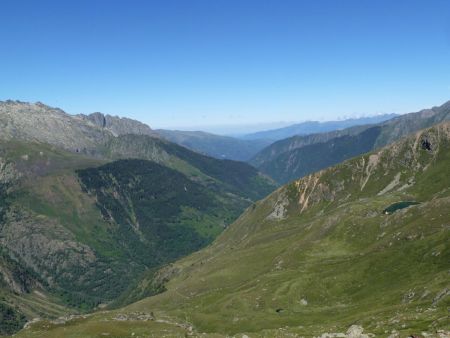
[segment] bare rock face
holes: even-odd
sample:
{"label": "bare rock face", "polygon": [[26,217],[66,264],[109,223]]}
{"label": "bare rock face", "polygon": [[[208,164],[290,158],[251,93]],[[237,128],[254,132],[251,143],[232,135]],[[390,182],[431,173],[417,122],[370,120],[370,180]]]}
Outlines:
{"label": "bare rock face", "polygon": [[11,185],[21,177],[21,175],[16,169],[14,164],[5,160],[0,156],[0,226],[6,211],[8,207],[8,203],[6,201],[6,197],[11,187]]}
{"label": "bare rock face", "polygon": [[77,117],[89,122],[94,125],[100,128],[105,129],[109,131],[115,136],[130,134],[145,135],[154,136],[158,136],[149,126],[145,124],[135,120],[127,118],[121,118],[117,116],[105,115],[99,112],[96,112],[89,115],[77,115]]}
{"label": "bare rock face", "polygon": [[[0,230],[0,245],[8,250],[12,256],[21,261],[27,266],[36,272],[51,286],[54,282],[51,276],[55,274],[62,275],[66,279],[74,280],[83,276],[71,276],[71,271],[74,271],[74,267],[78,267],[79,272],[86,269],[96,261],[95,253],[87,246],[78,242],[70,232],[56,222],[30,215],[19,210],[10,210]],[[41,218],[41,222],[37,221]]]}
{"label": "bare rock face", "polygon": [[[55,281],[53,276],[58,275],[60,279],[75,281],[80,280],[89,271],[88,266],[96,261],[96,256],[92,249],[76,241],[74,235],[56,221],[32,214],[10,203],[7,198],[11,191],[15,189],[16,183],[21,177],[22,173],[16,169],[15,163],[0,157],[0,285],[17,294],[29,293],[32,289],[43,288],[43,284],[53,285]],[[72,273],[78,271],[78,275]]]}
{"label": "bare rock face", "polygon": [[7,161],[1,157],[0,158],[0,186],[5,188],[11,183],[17,180],[21,177],[21,175],[16,169],[14,164],[10,162]]}
{"label": "bare rock face", "polygon": [[347,331],[346,333],[324,333],[319,337],[317,338],[367,338],[374,337],[374,335],[369,333],[369,334],[362,333],[364,332],[364,328],[362,326],[356,325],[352,325]]}
{"label": "bare rock face", "polygon": [[0,102],[0,139],[6,140],[15,139],[44,142],[74,152],[79,152],[89,154],[95,154],[99,145],[103,145],[115,137],[120,135],[131,134],[157,136],[146,124],[130,119],[96,113],[89,115],[71,115],[58,108],[53,108],[39,102],[35,103],[29,103],[9,100]]}
{"label": "bare rock face", "polygon": [[106,131],[88,124],[79,118],[73,116],[66,113],[60,109],[47,106],[41,103],[27,103],[15,101],[0,102],[0,139],[8,140],[13,139],[19,139],[29,141],[37,141],[42,142],[76,152],[92,152],[98,144],[106,141],[111,135]]}
{"label": "bare rock face", "polygon": [[289,199],[284,191],[282,191],[278,197],[274,205],[273,210],[267,217],[267,219],[272,220],[281,220],[285,218],[287,213],[287,208],[289,204]]}
{"label": "bare rock face", "polygon": [[361,326],[357,325],[353,325],[348,329],[347,333],[347,337],[350,338],[369,338],[369,335],[365,334],[363,334],[364,330]]}
{"label": "bare rock face", "polygon": [[9,257],[3,252],[0,256],[0,285],[13,292],[20,295],[21,294],[29,293],[32,289],[37,288],[42,288],[41,283],[28,273],[29,272],[16,261]]}
{"label": "bare rock face", "polygon": [[101,113],[100,112],[96,112],[89,115],[77,115],[80,116],[82,118],[87,120],[93,123],[93,124],[102,128],[105,128],[106,126],[106,120],[105,116]]}

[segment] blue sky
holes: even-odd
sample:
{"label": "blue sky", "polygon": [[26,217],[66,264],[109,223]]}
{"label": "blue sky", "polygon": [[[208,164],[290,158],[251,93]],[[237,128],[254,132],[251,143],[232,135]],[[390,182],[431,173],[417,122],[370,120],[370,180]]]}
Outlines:
{"label": "blue sky", "polygon": [[140,119],[153,127],[201,127],[215,125],[266,123],[276,121],[328,120],[342,117],[394,112],[403,113],[439,104],[450,99],[450,0],[377,0],[329,0],[284,0],[198,0],[124,1],[103,0],[41,1],[1,0],[0,5],[0,99],[18,99],[26,101],[40,101],[63,109],[70,113],[88,113],[97,111]]}

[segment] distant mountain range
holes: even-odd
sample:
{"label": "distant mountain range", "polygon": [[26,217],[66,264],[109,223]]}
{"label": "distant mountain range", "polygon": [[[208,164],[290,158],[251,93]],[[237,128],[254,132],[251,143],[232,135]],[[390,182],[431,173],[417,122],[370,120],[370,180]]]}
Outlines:
{"label": "distant mountain range", "polygon": [[254,157],[257,153],[277,140],[289,137],[295,135],[305,135],[323,132],[343,129],[348,127],[384,121],[397,116],[396,114],[387,114],[377,116],[335,121],[322,122],[312,121],[296,124],[287,127],[254,133],[237,137],[223,136],[201,131],[190,131],[168,130],[159,129],[152,132],[170,141],[215,158],[247,161]]}
{"label": "distant mountain range", "polygon": [[402,115],[386,121],[374,124],[354,126],[349,128],[323,133],[292,137],[278,141],[263,149],[248,162],[280,183],[284,183],[336,164],[347,159],[391,143],[410,133],[433,125],[440,122],[450,120],[450,101],[440,106],[418,112]]}
{"label": "distant mountain range", "polygon": [[379,123],[393,118],[399,115],[396,114],[382,114],[368,117],[354,118],[335,121],[328,121],[324,122],[314,121],[308,121],[277,129],[262,131],[245,135],[240,138],[247,140],[264,139],[275,141],[298,135],[304,135],[320,133],[343,129],[354,126]]}

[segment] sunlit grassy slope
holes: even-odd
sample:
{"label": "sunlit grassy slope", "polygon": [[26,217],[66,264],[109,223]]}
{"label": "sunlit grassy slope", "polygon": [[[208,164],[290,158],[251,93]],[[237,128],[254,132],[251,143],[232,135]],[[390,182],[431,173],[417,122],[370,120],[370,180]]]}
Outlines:
{"label": "sunlit grassy slope", "polygon": [[[281,188],[267,198],[251,207],[210,246],[163,269],[159,274],[169,280],[166,292],[115,311],[98,313],[61,324],[40,322],[21,332],[19,337],[150,337],[217,336],[282,337],[319,335],[325,332],[345,332],[350,325],[357,324],[377,336],[386,337],[394,330],[402,337],[423,332],[436,336],[438,330],[450,330],[448,311],[449,303],[450,236],[450,124],[446,123],[420,132],[390,146],[306,177]],[[400,201],[419,202],[389,214],[382,213],[388,206]]]}

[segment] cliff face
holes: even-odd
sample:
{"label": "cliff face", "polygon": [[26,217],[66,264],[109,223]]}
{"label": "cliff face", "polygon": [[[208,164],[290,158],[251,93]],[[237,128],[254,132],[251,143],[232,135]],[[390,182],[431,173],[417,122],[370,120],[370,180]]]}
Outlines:
{"label": "cliff face", "polygon": [[97,112],[87,115],[76,115],[84,120],[89,122],[98,127],[109,131],[115,136],[123,135],[128,134],[147,135],[156,137],[159,135],[154,132],[149,126],[145,124],[135,120],[127,118],[123,118],[116,116],[106,115],[99,112]]}
{"label": "cliff face", "polygon": [[19,139],[30,141],[37,141],[46,143],[75,152],[81,152],[90,153],[94,152],[98,144],[105,142],[111,137],[111,133],[89,124],[85,123],[82,119],[72,116],[57,108],[53,108],[40,103],[33,104],[15,101],[0,102],[0,139],[6,140]]}
{"label": "cliff face", "polygon": [[97,113],[86,115],[70,115],[58,108],[54,108],[40,103],[29,103],[9,100],[0,102],[0,139],[7,140],[18,139],[48,143],[70,151],[98,155],[99,147],[115,137],[126,134],[143,135],[158,137],[147,125],[135,120]]}

